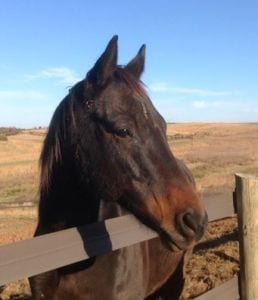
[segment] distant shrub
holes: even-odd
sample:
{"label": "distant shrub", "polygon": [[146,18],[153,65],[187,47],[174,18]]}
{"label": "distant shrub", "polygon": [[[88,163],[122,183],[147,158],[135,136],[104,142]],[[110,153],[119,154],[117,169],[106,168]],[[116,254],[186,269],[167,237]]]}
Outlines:
{"label": "distant shrub", "polygon": [[46,136],[46,132],[40,131],[36,131],[38,130],[34,131],[29,131],[27,132],[31,135],[38,136]]}
{"label": "distant shrub", "polygon": [[5,135],[6,137],[11,135],[15,135],[21,132],[23,130],[15,127],[0,127],[0,135]]}
{"label": "distant shrub", "polygon": [[6,135],[5,134],[1,134],[0,132],[0,141],[8,141],[8,139]]}
{"label": "distant shrub", "polygon": [[178,133],[170,135],[167,135],[168,142],[169,141],[176,140],[189,139],[202,138],[211,136],[211,133],[209,132],[198,132],[193,134],[189,134],[185,133],[187,134]]}
{"label": "distant shrub", "polygon": [[207,164],[203,164],[195,167],[191,170],[193,175],[195,179],[201,179],[207,175],[211,172],[211,167]]}
{"label": "distant shrub", "polygon": [[168,135],[167,137],[168,141],[173,140],[188,139],[193,139],[194,135],[192,134],[184,134],[176,133],[178,134]]}

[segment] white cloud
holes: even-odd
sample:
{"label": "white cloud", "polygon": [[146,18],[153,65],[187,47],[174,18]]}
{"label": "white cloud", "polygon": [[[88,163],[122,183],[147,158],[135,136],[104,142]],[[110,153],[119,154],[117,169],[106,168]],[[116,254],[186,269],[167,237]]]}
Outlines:
{"label": "white cloud", "polygon": [[[255,106],[251,105],[248,107],[243,108],[243,112],[248,113],[258,113],[258,106],[257,105]],[[258,114],[257,116],[257,121],[258,119]]]}
{"label": "white cloud", "polygon": [[208,108],[219,108],[223,106],[224,104],[223,102],[217,101],[208,101],[200,100],[198,101],[194,101],[192,102],[192,106],[195,108],[201,109]]}
{"label": "white cloud", "polygon": [[218,119],[220,114],[228,114],[228,115],[236,113],[240,116],[249,115],[256,115],[256,119],[258,120],[258,102],[254,101],[242,100],[236,100],[218,101],[202,100],[198,100],[196,101],[192,101],[191,104],[193,108],[202,111],[202,114],[205,109],[207,113],[208,110],[214,109],[213,110],[215,114],[216,112]]}
{"label": "white cloud", "polygon": [[31,80],[38,79],[57,79],[61,81],[63,83],[70,85],[72,85],[80,80],[80,78],[78,74],[74,71],[69,68],[63,66],[61,67],[55,67],[47,68],[41,71],[36,74],[32,75],[28,75],[27,78]]}
{"label": "white cloud", "polygon": [[156,92],[168,92],[170,89],[170,87],[168,86],[169,85],[163,82],[155,82],[153,83],[152,84],[148,86],[151,91]]}
{"label": "white cloud", "polygon": [[230,91],[219,91],[204,89],[195,88],[179,87],[173,86],[167,83],[163,82],[156,82],[152,84],[149,87],[152,92],[161,92],[172,93],[188,95],[197,96],[211,97],[214,96],[226,96],[233,95],[234,93]]}
{"label": "white cloud", "polygon": [[43,93],[38,91],[32,90],[0,90],[0,101],[17,101],[24,100],[29,101],[34,100],[32,101],[38,100],[42,100],[46,99],[47,96]]}

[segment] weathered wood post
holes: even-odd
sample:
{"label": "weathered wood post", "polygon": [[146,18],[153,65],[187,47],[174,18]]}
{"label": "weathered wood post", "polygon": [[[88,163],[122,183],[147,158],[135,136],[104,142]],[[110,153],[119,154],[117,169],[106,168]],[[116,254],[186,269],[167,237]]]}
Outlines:
{"label": "weathered wood post", "polygon": [[240,286],[241,300],[258,300],[258,177],[241,174],[235,174],[236,184],[236,195],[238,215],[239,238],[240,246]]}

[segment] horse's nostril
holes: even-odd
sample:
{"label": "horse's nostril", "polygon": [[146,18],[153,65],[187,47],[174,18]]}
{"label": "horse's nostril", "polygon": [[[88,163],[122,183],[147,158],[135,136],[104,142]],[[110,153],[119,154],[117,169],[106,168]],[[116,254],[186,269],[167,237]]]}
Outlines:
{"label": "horse's nostril", "polygon": [[198,223],[197,223],[195,218],[194,218],[193,214],[189,213],[185,213],[187,214],[183,215],[182,219],[185,225],[191,229],[195,232],[197,232],[198,228]]}
{"label": "horse's nostril", "polygon": [[178,231],[187,239],[191,239],[194,238],[197,240],[201,238],[204,232],[206,226],[207,220],[207,219],[206,215],[202,216],[198,214],[191,211],[186,211],[186,212],[179,214],[177,217],[176,223]]}

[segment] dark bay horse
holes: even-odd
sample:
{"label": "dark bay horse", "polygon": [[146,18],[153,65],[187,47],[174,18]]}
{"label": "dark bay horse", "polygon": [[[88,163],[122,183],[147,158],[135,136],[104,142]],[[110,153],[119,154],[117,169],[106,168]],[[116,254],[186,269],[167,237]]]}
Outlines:
{"label": "dark bay horse", "polygon": [[144,44],[136,56],[125,66],[117,66],[117,36],[114,36],[103,53],[84,79],[75,85],[57,108],[53,116],[44,144],[41,156],[41,170],[39,218],[35,236],[131,213],[140,221],[158,233],[159,238],[128,247],[94,258],[29,278],[34,299],[61,300],[81,300],[85,299],[106,300],[178,299],[183,287],[185,261],[193,246],[203,235],[207,221],[206,212],[197,195],[193,178],[185,165],[174,157],[170,150],[166,137],[166,124],[149,99],[140,81],[140,77],[144,69],[145,49]]}

